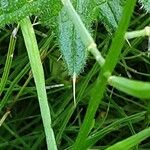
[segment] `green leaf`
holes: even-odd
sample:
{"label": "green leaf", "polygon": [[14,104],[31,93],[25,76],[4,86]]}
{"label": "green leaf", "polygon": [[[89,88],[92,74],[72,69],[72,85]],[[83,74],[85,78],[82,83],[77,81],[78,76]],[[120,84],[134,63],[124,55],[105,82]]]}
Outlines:
{"label": "green leaf", "polygon": [[[13,34],[13,32],[10,37],[10,41],[8,50],[7,59],[6,60],[4,69],[2,77],[0,81],[0,96],[1,94],[2,93],[7,82],[10,70],[12,64],[13,56],[15,48],[16,43],[16,39]],[[15,28],[16,32],[18,29]]]}
{"label": "green leaf", "polygon": [[75,74],[79,74],[83,68],[86,59],[87,53],[85,49],[85,47],[82,42],[80,37],[79,36],[78,32],[76,32],[74,27],[72,23],[67,15],[65,10],[63,9],[60,14],[59,19],[59,40],[61,53],[62,53],[68,69],[71,76],[73,76],[74,72]]}
{"label": "green leaf", "polygon": [[142,131],[124,140],[117,143],[112,146],[111,146],[105,150],[125,150],[123,149],[128,150],[132,148],[138,144],[142,141],[149,137],[150,135],[150,127],[146,129],[145,129]]}
{"label": "green leaf", "polygon": [[45,1],[37,0],[0,0],[0,27],[2,27],[6,24],[14,23],[19,21],[27,16],[32,15],[36,15],[40,17],[40,19],[43,23],[47,23],[47,24],[51,22],[54,17],[57,16],[60,9],[61,4],[60,1],[54,0],[43,0]]}
{"label": "green leaf", "polygon": [[105,28],[109,31],[112,31],[116,29],[118,27],[118,23],[121,17],[123,8],[123,0],[111,0],[103,2],[100,6],[100,13],[102,18],[103,24],[107,27]]}
{"label": "green leaf", "polygon": [[37,15],[39,16],[40,20],[44,25],[51,26],[55,24],[56,24],[56,18],[57,18],[59,13],[61,9],[61,1],[59,0],[45,0],[41,1],[43,0],[38,0],[40,4],[40,5]]}
{"label": "green leaf", "polygon": [[150,97],[150,82],[145,82],[133,80],[128,79],[123,77],[111,76],[110,78],[109,76],[108,83],[113,86],[117,89],[126,93],[133,96],[138,97],[136,98],[149,99]]}
{"label": "green leaf", "polygon": [[148,12],[150,12],[150,0],[139,0],[139,1],[142,5],[143,8]]}
{"label": "green leaf", "polygon": [[[71,20],[67,14],[66,10],[63,8],[60,13],[58,19],[58,28],[59,42],[61,53],[62,53],[68,69],[69,71],[69,73],[72,77],[74,73],[75,74],[77,75],[82,71],[86,61],[87,55],[87,51],[85,45],[83,44],[81,39],[79,35],[80,35],[78,31],[77,32]],[[90,29],[91,23],[94,18],[93,11],[95,12],[94,7],[95,9],[96,4],[95,1],[87,0],[78,0],[73,4],[75,4],[77,12],[81,17],[87,28]]]}
{"label": "green leaf", "polygon": [[21,28],[25,43],[28,54],[29,59],[35,83],[38,97],[40,107],[41,115],[43,122],[46,138],[48,150],[57,150],[57,148],[53,130],[51,126],[51,116],[46,93],[45,84],[44,73],[41,61],[37,43],[33,27],[31,23],[29,18],[24,18],[20,23]]}

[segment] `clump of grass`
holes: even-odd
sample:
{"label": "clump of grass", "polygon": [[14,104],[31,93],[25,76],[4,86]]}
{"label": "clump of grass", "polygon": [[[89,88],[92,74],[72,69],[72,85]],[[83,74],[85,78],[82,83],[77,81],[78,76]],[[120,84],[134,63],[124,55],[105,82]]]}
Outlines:
{"label": "clump of grass", "polygon": [[[48,149],[86,149],[90,148],[105,149],[129,149],[135,147],[135,149],[148,147],[149,143],[145,139],[149,137],[149,101],[144,99],[149,99],[149,65],[148,44],[143,44],[143,37],[150,36],[149,27],[146,27],[150,21],[146,14],[138,15],[135,10],[134,16],[138,16],[133,19],[130,28],[136,30],[131,32],[127,31],[136,1],[127,0],[124,4],[121,0],[96,3],[89,0],[81,3],[74,1],[72,4],[70,0],[62,0],[62,5],[54,0],[52,1],[47,0],[42,6],[41,0],[29,2],[17,3],[14,8],[9,6],[10,3],[5,3],[1,6],[0,13],[1,26],[7,23],[13,23],[10,16],[13,15],[15,22],[19,23],[23,36],[19,32],[14,36],[6,27],[1,30],[2,36],[0,39],[2,49],[6,50],[6,43],[9,43],[8,52],[4,51],[0,51],[1,58],[0,60],[1,64],[0,73],[2,77],[0,81],[1,96],[0,107],[0,113],[2,116],[0,121],[1,131],[1,138],[0,148],[7,149],[36,149],[45,147],[47,142]],[[92,23],[98,19],[104,20],[104,26],[100,25],[103,30],[96,27],[94,34],[93,32]],[[41,22],[31,24],[29,17],[25,17],[30,14],[37,15]],[[47,32],[47,29],[38,23],[47,24],[52,23],[51,29]],[[140,1],[148,12],[146,1]],[[72,86],[70,81],[73,78],[74,83],[72,96]],[[26,10],[17,18],[19,12],[23,12],[23,7]],[[142,65],[140,73],[137,63]],[[146,50],[141,52],[143,45],[146,46]],[[53,12],[46,16],[45,12]],[[38,9],[40,9],[42,13],[38,14]],[[44,130],[42,126],[41,117],[43,122]],[[19,11],[16,10],[15,7],[19,7]],[[7,41],[10,34],[10,42]],[[63,54],[63,60],[59,56]],[[144,76],[148,78],[142,81]],[[128,44],[124,43],[126,38]],[[82,71],[85,66],[85,73]],[[55,18],[57,22],[52,22]],[[137,23],[142,21],[142,25]],[[96,36],[96,40],[91,37]],[[15,2],[11,1],[12,6]],[[38,106],[37,99],[40,101]],[[57,37],[53,36],[55,32]],[[12,59],[12,53],[15,53]],[[44,139],[46,134],[46,143]],[[145,143],[139,144],[145,140]],[[118,15],[116,10],[119,9]],[[89,53],[93,54],[92,58]],[[75,89],[75,81],[76,83],[76,92]],[[77,101],[73,103],[73,99]],[[76,106],[73,104],[77,102]],[[58,7],[53,11],[56,6]],[[120,52],[124,49],[123,53]]]}

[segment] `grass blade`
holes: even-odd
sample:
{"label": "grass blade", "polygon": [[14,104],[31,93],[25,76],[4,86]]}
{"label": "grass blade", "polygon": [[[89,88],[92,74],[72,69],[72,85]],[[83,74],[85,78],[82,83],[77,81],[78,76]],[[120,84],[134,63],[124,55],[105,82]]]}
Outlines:
{"label": "grass blade", "polygon": [[[13,32],[10,37],[10,41],[8,51],[7,57],[4,70],[0,83],[0,96],[3,91],[5,86],[5,85],[7,81],[11,66],[13,57],[13,55],[16,43],[16,38],[13,34]],[[16,28],[17,29],[16,27],[14,30],[14,32]]]}
{"label": "grass blade", "polygon": [[142,131],[124,140],[115,144],[112,146],[111,146],[105,150],[124,150],[124,149],[128,150],[132,148],[138,144],[142,141],[149,137],[150,135],[150,127],[146,129],[145,129]]}
{"label": "grass blade", "polygon": [[127,116],[118,120],[115,121],[109,125],[103,128],[96,133],[89,136],[86,142],[87,147],[91,147],[93,145],[98,141],[108,134],[110,134],[110,132],[117,130],[120,128],[124,127],[129,124],[128,123],[128,122],[132,122],[133,123],[138,122],[142,120],[144,120],[144,119],[146,112],[147,111],[145,111],[129,116]]}
{"label": "grass blade", "polygon": [[28,54],[30,62],[31,68],[33,75],[37,91],[39,102],[41,113],[41,114],[43,121],[46,137],[48,149],[51,150],[56,150],[57,148],[54,136],[53,130],[51,126],[51,119],[50,112],[48,104],[46,92],[45,85],[44,74],[42,64],[41,62],[39,53],[37,44],[36,39],[32,25],[29,18],[24,18],[20,23],[24,39]]}

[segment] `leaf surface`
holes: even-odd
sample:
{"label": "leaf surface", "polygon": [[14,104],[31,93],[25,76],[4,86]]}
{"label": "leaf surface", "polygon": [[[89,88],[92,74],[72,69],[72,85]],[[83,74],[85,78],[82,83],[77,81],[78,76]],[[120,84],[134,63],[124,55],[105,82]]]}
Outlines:
{"label": "leaf surface", "polygon": [[100,16],[101,14],[100,18],[102,18],[102,21],[104,25],[105,25],[107,30],[111,32],[115,30],[118,26],[118,23],[120,19],[122,14],[123,4],[123,0],[108,0],[106,1],[101,4],[99,10],[100,8]]}
{"label": "leaf surface", "polygon": [[37,0],[0,0],[0,27],[2,27],[6,24],[10,24],[16,22],[14,23],[18,22],[27,16],[32,15],[40,16],[39,17],[41,21],[41,22],[46,24],[50,23],[53,18],[53,17],[57,16],[60,9],[61,3],[60,1],[54,0],[43,0],[45,1]]}
{"label": "leaf surface", "polygon": [[[58,19],[58,34],[59,42],[61,53],[62,53],[68,69],[71,76],[74,74],[78,75],[83,69],[87,57],[87,53],[86,48],[82,42],[78,32],[75,28],[71,20],[67,14],[65,9],[63,8],[60,13]],[[86,27],[90,30],[91,23],[94,17],[93,14],[94,9],[96,5],[95,1],[87,0],[78,0],[74,2],[74,7],[75,5],[76,10],[80,16],[84,23]]]}
{"label": "leaf surface", "polygon": [[146,11],[150,13],[150,0],[139,0],[139,1],[142,5],[142,6]]}

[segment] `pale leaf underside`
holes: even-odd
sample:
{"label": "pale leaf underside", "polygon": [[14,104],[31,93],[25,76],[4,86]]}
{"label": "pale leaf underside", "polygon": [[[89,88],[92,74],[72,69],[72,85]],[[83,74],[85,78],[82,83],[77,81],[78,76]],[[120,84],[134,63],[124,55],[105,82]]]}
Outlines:
{"label": "pale leaf underside", "polygon": [[149,13],[150,13],[150,0],[139,0],[139,1],[144,9]]}

